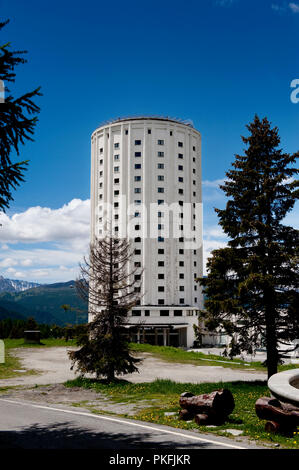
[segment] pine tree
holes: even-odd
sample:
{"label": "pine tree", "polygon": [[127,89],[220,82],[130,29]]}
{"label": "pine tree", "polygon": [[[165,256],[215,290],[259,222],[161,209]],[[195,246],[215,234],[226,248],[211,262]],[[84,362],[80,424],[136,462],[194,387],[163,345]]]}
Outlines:
{"label": "pine tree", "polygon": [[95,373],[97,378],[104,376],[109,383],[114,380],[116,374],[125,374],[138,371],[136,365],[140,360],[132,356],[130,352],[126,329],[127,315],[130,309],[136,305],[140,297],[140,289],[142,270],[136,267],[130,270],[130,260],[133,254],[130,249],[130,242],[124,239],[115,238],[110,235],[104,238],[96,239],[90,246],[89,259],[84,258],[84,263],[80,265],[80,278],[76,283],[77,289],[82,298],[88,301],[89,318],[91,319],[85,331],[77,340],[77,344],[82,347],[78,350],[70,352],[69,356],[73,362],[72,369],[75,365],[82,374],[89,373]]}
{"label": "pine tree", "polygon": [[207,264],[208,276],[199,280],[207,297],[201,316],[210,328],[221,327],[232,337],[233,355],[246,351],[252,353],[263,337],[267,351],[266,363],[269,377],[275,373],[281,356],[280,345],[286,344],[299,337],[299,320],[298,307],[299,303],[298,276],[298,231],[291,227],[283,224],[283,220],[288,212],[292,209],[298,196],[298,182],[293,178],[299,171],[293,167],[299,152],[292,155],[283,152],[279,149],[280,139],[277,127],[271,128],[271,124],[265,117],[262,121],[257,115],[247,127],[251,135],[241,138],[247,146],[244,156],[236,155],[233,168],[226,173],[227,179],[221,188],[229,199],[224,210],[216,209],[219,219],[219,223],[229,238],[228,247],[214,250]]}
{"label": "pine tree", "polygon": [[[20,146],[24,144],[26,140],[33,141],[32,137],[37,121],[36,115],[41,110],[32,100],[37,96],[41,96],[40,87],[19,97],[15,98],[7,87],[7,83],[15,82],[16,73],[15,68],[17,65],[27,63],[22,55],[28,51],[10,51],[10,43],[5,43],[0,48],[0,79],[4,83],[5,89],[5,102],[0,104],[0,210],[5,211],[12,200],[12,191],[24,181],[24,173],[27,169],[28,161],[24,161],[12,163],[11,156],[13,150],[19,157],[20,151]],[[0,31],[9,21],[0,22]]]}

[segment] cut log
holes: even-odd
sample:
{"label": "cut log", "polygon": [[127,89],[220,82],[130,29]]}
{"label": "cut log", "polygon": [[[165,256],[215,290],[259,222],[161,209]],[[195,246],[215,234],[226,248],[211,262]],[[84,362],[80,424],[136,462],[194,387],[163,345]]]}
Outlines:
{"label": "cut log", "polygon": [[282,406],[281,402],[275,399],[268,397],[261,397],[256,401],[255,408],[257,416],[262,419],[277,423],[282,427],[286,429],[295,429],[298,421],[298,417],[295,410],[290,411]]}
{"label": "cut log", "polygon": [[196,414],[194,417],[196,424],[200,425],[204,425],[209,423],[210,421],[210,419],[208,415],[206,414]]}
{"label": "cut log", "polygon": [[179,415],[179,419],[182,420],[188,421],[193,419],[194,418],[194,414],[189,411],[186,409],[182,409],[181,411],[180,409]]}
{"label": "cut log", "polygon": [[225,389],[217,390],[209,394],[197,395],[192,397],[181,395],[179,402],[180,406],[184,409],[186,409],[194,414],[207,414],[208,416],[219,417],[226,417],[233,411],[234,407],[234,399],[232,394],[229,390]]}
{"label": "cut log", "polygon": [[274,433],[278,433],[281,427],[282,426],[278,423],[273,421],[267,421],[265,425],[265,431],[267,432]]}

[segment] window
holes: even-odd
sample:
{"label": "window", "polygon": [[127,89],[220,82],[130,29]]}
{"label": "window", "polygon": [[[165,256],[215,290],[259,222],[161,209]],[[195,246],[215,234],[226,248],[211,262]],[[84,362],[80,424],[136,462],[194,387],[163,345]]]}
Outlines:
{"label": "window", "polygon": [[196,197],[196,192],[193,192],[193,196]]}
{"label": "window", "polygon": [[119,172],[119,167],[117,166],[115,167],[114,168],[114,172]]}
{"label": "window", "polygon": [[132,316],[141,316],[141,310],[132,310]]}
{"label": "window", "polygon": [[179,254],[184,254],[184,249],[179,249]]}
{"label": "window", "polygon": [[180,273],[179,276],[180,279],[184,279],[184,273]]}
{"label": "window", "polygon": [[157,168],[160,169],[164,169],[164,164],[162,163],[158,163]]}
{"label": "window", "polygon": [[195,303],[197,303],[197,297],[195,297],[194,300]]}
{"label": "window", "polygon": [[145,310],[144,313],[145,316],[150,316],[150,311],[149,310]]}
{"label": "window", "polygon": [[160,187],[157,188],[159,193],[164,193],[164,188]]}
{"label": "window", "polygon": [[134,240],[134,242],[141,242],[141,237],[135,237]]}
{"label": "window", "polygon": [[119,215],[117,213],[115,216],[114,214],[114,219],[117,220],[119,219]]}
{"label": "window", "polygon": [[183,171],[183,166],[182,165],[178,165],[178,169],[179,171]]}
{"label": "window", "polygon": [[164,204],[164,200],[158,200],[157,204],[158,202],[158,205]]}
{"label": "window", "polygon": [[197,262],[195,260],[194,262],[194,267],[198,266],[197,265]]}
{"label": "window", "polygon": [[103,175],[103,171],[100,171],[99,176],[101,177]]}
{"label": "window", "polygon": [[164,237],[159,236],[157,240],[159,241],[157,242],[164,242]]}
{"label": "window", "polygon": [[140,230],[140,225],[135,225],[135,230]]}
{"label": "window", "polygon": [[181,147],[183,147],[183,142],[178,142],[178,146]]}
{"label": "window", "polygon": [[180,237],[179,240],[179,242],[184,242],[184,237]]}
{"label": "window", "polygon": [[117,202],[115,202],[114,205],[115,208],[119,207],[119,203]]}
{"label": "window", "polygon": [[196,147],[194,145],[193,147],[193,151],[196,151]]}
{"label": "window", "polygon": [[137,267],[141,267],[141,262],[138,261],[134,263],[134,266]]}
{"label": "window", "polygon": [[119,178],[115,178],[114,180],[114,184],[119,184]]}
{"label": "window", "polygon": [[135,255],[141,255],[141,250],[139,249],[135,249],[134,252]]}
{"label": "window", "polygon": [[179,261],[179,266],[182,266],[180,267],[184,266],[184,261]]}
{"label": "window", "polygon": [[197,291],[197,285],[195,285],[194,288],[195,291]]}
{"label": "window", "polygon": [[178,181],[181,182],[183,182],[183,177],[178,177]]}
{"label": "window", "polygon": [[135,157],[141,157],[141,152],[135,152]]}
{"label": "window", "polygon": [[182,316],[182,310],[174,310],[174,316]]}
{"label": "window", "polygon": [[100,182],[99,187],[102,188],[103,184],[104,183]]}
{"label": "window", "polygon": [[164,254],[164,249],[158,249],[158,254]]}
{"label": "window", "polygon": [[140,293],[141,292],[141,288],[139,287],[134,287],[134,292],[136,292]]}
{"label": "window", "polygon": [[194,179],[193,181],[193,185],[196,185],[196,181]]}
{"label": "window", "polygon": [[179,291],[184,291],[184,286],[179,286]]}
{"label": "window", "polygon": [[134,201],[135,205],[140,205],[141,204],[141,200],[136,200]]}
{"label": "window", "polygon": [[148,129],[148,134],[151,134],[151,129]]}
{"label": "window", "polygon": [[164,224],[158,224],[158,230],[163,230],[164,228]]}
{"label": "window", "polygon": [[117,149],[119,148],[119,143],[114,143],[114,148]]}
{"label": "window", "polygon": [[184,154],[180,153],[178,154],[178,158],[183,159],[183,155]]}
{"label": "window", "polygon": [[134,191],[136,193],[141,193],[141,188],[135,188]]}
{"label": "window", "polygon": [[181,194],[185,193],[184,192],[183,189],[179,188],[181,189],[178,189],[178,193]]}
{"label": "window", "polygon": [[119,190],[115,190],[114,192],[114,196],[118,196],[119,194]]}
{"label": "window", "polygon": [[135,169],[141,169],[141,164],[135,164],[134,168],[135,166]]}
{"label": "window", "polygon": [[160,152],[159,150],[158,155],[158,157],[164,157],[164,152]]}
{"label": "window", "polygon": [[141,140],[135,140],[135,145],[141,145]]}
{"label": "window", "polygon": [[116,233],[119,229],[119,228],[117,225],[114,229]]}
{"label": "window", "polygon": [[164,286],[158,286],[158,292],[164,292],[165,288],[164,290]]}
{"label": "window", "polygon": [[159,305],[163,305],[164,303],[164,299],[158,299],[158,303]]}
{"label": "window", "polygon": [[164,261],[158,261],[158,267],[164,267]]}
{"label": "window", "polygon": [[103,197],[103,195],[101,193],[99,196],[100,201]]}
{"label": "window", "polygon": [[169,316],[169,310],[160,310],[160,316]]}
{"label": "window", "polygon": [[164,274],[163,273],[159,273],[158,275],[158,279],[164,279]]}
{"label": "window", "polygon": [[183,206],[183,201],[178,201],[179,205]]}
{"label": "window", "polygon": [[159,140],[157,141],[158,145],[164,145],[164,140]]}
{"label": "window", "polygon": [[141,181],[141,176],[135,176],[134,179],[136,181]]}
{"label": "window", "polygon": [[141,280],[141,275],[140,274],[136,274],[134,277],[135,281]]}
{"label": "window", "polygon": [[179,225],[179,230],[183,230],[184,228],[184,226],[183,225]]}
{"label": "window", "polygon": [[139,212],[135,212],[134,215],[134,217],[140,217],[141,215],[141,213]]}
{"label": "window", "polygon": [[164,217],[164,213],[159,211],[158,214],[158,218]]}
{"label": "window", "polygon": [[128,129],[125,129],[125,135],[128,135]]}
{"label": "window", "polygon": [[103,153],[103,148],[100,148],[100,153]]}
{"label": "window", "polygon": [[115,154],[114,156],[114,160],[117,161],[119,160],[120,156],[119,154]]}
{"label": "window", "polygon": [[185,302],[184,303],[184,298],[180,298],[179,301],[180,304],[184,304]]}
{"label": "window", "polygon": [[170,136],[174,135],[173,134],[173,131],[170,131]]}
{"label": "window", "polygon": [[164,181],[164,175],[158,175],[158,181]]}
{"label": "window", "polygon": [[99,163],[100,163],[101,166],[103,163],[103,159],[101,159]]}

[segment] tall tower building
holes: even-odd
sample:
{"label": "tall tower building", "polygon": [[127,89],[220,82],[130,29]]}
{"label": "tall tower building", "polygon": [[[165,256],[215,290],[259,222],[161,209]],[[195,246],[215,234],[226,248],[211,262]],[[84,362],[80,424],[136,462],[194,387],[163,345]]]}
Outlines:
{"label": "tall tower building", "polygon": [[197,312],[203,303],[201,289],[195,279],[203,275],[202,242],[201,135],[191,124],[175,119],[142,116],[115,120],[102,125],[93,132],[91,142],[91,241],[105,233],[105,224],[108,220],[114,234],[131,240],[134,250],[133,267],[139,266],[143,268],[140,304],[131,311],[128,318],[132,340],[157,344],[192,347],[194,340],[193,324],[197,324]]}

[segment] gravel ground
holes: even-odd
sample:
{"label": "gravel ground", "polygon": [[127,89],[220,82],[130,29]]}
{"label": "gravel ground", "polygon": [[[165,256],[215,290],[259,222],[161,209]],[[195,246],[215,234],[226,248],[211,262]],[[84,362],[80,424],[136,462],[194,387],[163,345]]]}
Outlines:
{"label": "gravel ground", "polygon": [[[135,373],[126,375],[125,379],[133,383],[150,382],[157,378],[170,379],[179,382],[189,382],[193,383],[247,380],[245,381],[266,380],[267,377],[265,373],[255,371],[248,368],[244,371],[216,366],[198,366],[190,364],[169,363],[153,357],[149,354],[143,353],[138,356],[143,358],[143,362],[139,367],[139,373]],[[44,349],[28,348],[18,348],[13,352],[21,359],[21,369],[34,369],[38,371],[40,375],[29,375],[0,380],[0,387],[23,385],[45,385],[62,383],[76,377],[74,371],[70,370],[71,363],[66,352],[72,348],[60,347],[53,347]]]}

